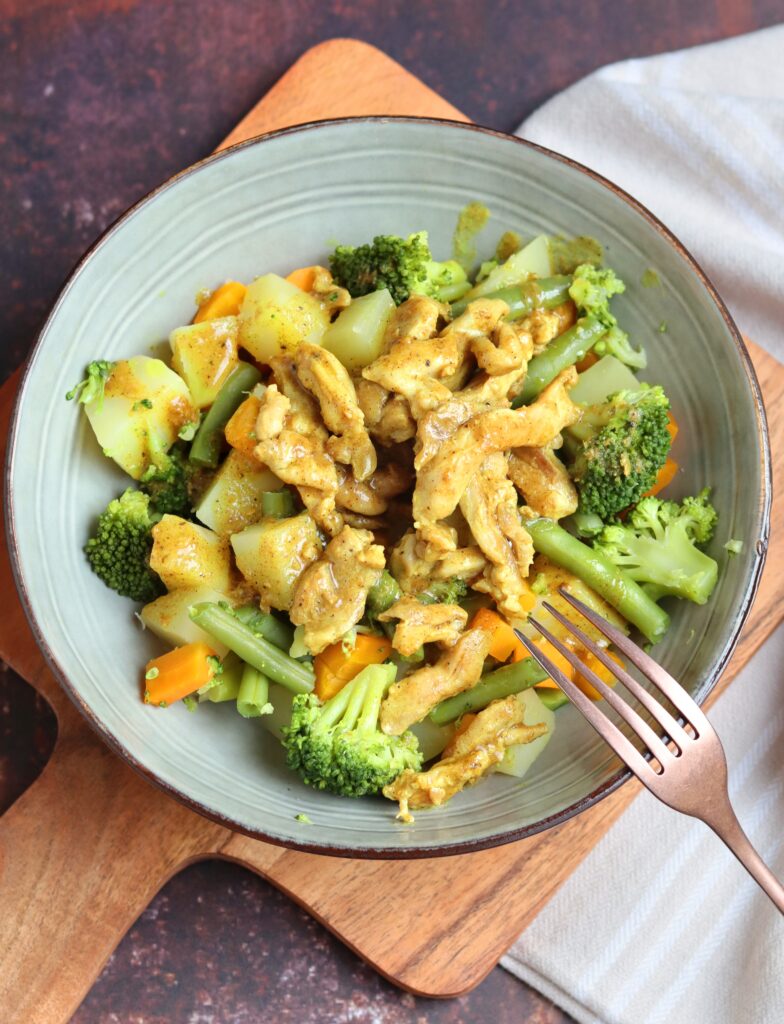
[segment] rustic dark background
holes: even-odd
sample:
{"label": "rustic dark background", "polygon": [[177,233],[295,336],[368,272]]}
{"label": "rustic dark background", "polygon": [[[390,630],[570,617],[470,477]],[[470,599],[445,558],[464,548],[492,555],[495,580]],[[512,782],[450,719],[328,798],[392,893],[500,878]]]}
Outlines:
{"label": "rustic dark background", "polygon": [[[125,208],[166,177],[209,152],[305,49],[327,38],[349,35],[384,49],[477,122],[509,131],[548,97],[603,64],[711,41],[774,24],[784,16],[782,0],[629,0],[466,1],[394,0],[117,0],[0,0],[0,172],[3,189],[0,238],[0,373],[3,379],[22,361],[62,281],[80,254]],[[127,935],[73,1020],[79,1024],[256,1024],[263,1022],[385,1024],[466,1024],[493,1019],[498,1024],[561,1024],[569,1019],[498,967],[474,993],[455,1001],[433,1002],[398,993],[270,885],[235,866],[211,861],[191,867],[170,882]],[[56,733],[52,713],[22,680],[7,671],[0,674],[0,813],[26,788],[44,765]]]}

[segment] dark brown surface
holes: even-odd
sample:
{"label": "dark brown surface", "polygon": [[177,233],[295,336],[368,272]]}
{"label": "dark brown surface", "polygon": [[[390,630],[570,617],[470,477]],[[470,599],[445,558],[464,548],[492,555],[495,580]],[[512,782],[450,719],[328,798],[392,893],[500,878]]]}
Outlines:
{"label": "dark brown surface", "polygon": [[[179,0],[84,0],[77,4],[0,0],[0,143],[4,198],[0,256],[4,292],[0,370],[5,376],[24,358],[35,330],[69,268],[86,246],[128,205],[164,177],[209,151],[301,52],[319,40],[340,35],[356,36],[380,46],[478,122],[509,130],[548,96],[606,62],[694,44],[771,24],[782,16],[775,0],[645,4],[495,3],[489,13],[478,3],[340,3]],[[235,866],[208,862],[175,877],[127,936],[75,1018],[78,1022],[147,1022],[375,1021],[566,1021],[565,1017],[497,968],[474,994],[448,1003],[433,1003],[397,993],[271,887]],[[53,738],[53,717],[25,684],[10,673],[0,676],[0,811],[40,772]]]}

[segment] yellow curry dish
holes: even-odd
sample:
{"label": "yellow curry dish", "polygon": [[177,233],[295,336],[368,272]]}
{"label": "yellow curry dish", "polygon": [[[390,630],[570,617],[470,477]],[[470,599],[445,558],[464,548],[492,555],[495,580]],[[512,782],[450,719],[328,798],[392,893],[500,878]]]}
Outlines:
{"label": "yellow curry dish", "polygon": [[[136,670],[129,650],[129,686],[137,671],[152,714],[181,703],[191,711],[225,703],[267,727],[258,742],[283,744],[287,765],[307,785],[348,797],[382,795],[398,803],[400,820],[445,802],[493,772],[522,778],[548,743],[565,696],[529,655],[514,630],[521,630],[573,679],[575,671],[528,622],[531,613],[566,643],[576,645],[543,603],[572,616],[560,587],[578,596],[624,631],[635,630],[653,645],[667,632],[671,598],[705,604],[717,581],[718,563],[704,551],[717,522],[707,489],[677,502],[661,496],[679,471],[670,451],[679,426],[663,387],[645,379],[646,355],[619,326],[611,301],[625,289],[594,240],[502,235],[493,258],[479,263],[473,240],[489,218],[485,207],[472,203],[459,217],[451,260],[435,261],[425,232],[336,248],[325,265],[224,283],[199,297],[192,321],[170,331],[170,356],[94,361],[68,398],[79,400],[103,452],[131,478],[131,484],[100,513],[84,546],[88,564],[105,585],[140,605],[138,619],[161,643],[161,654]],[[579,645],[576,653],[608,682],[606,667]],[[583,620],[580,624],[599,645],[607,642]],[[575,682],[598,700],[587,679]]]}

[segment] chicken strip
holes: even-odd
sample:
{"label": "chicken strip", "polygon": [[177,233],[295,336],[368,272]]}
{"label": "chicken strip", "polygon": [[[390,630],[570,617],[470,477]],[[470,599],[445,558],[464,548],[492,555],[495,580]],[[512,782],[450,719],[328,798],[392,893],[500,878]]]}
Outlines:
{"label": "chicken strip", "polygon": [[340,533],[328,543],[321,557],[301,574],[296,584],[289,616],[293,624],[304,626],[304,642],[311,653],[316,655],[345,635],[360,619],[364,611],[368,590],[378,581],[385,564],[383,548],[373,543],[373,535],[368,531],[344,526]]}
{"label": "chicken strip", "polygon": [[520,334],[514,330],[510,324],[502,323],[497,325],[491,337],[481,336],[473,339],[470,346],[480,368],[490,376],[499,376],[519,369],[527,360],[525,353],[530,347]]}
{"label": "chicken strip", "polygon": [[335,282],[331,273],[327,268],[318,265],[313,267],[314,273],[314,279],[309,293],[314,296],[330,314],[341,311],[351,303],[351,296],[347,289],[338,286]]}
{"label": "chicken strip", "polygon": [[399,819],[408,822],[413,820],[409,811],[442,805],[467,786],[475,783],[503,759],[506,749],[515,744],[531,742],[548,731],[544,722],[529,726],[524,724],[524,705],[513,695],[501,700],[495,701],[479,713],[466,729],[445,749],[440,760],[427,771],[417,772],[408,769],[382,790],[387,799],[399,801]]}
{"label": "chicken strip", "polygon": [[578,494],[566,468],[551,448],[521,447],[512,451],[508,467],[508,475],[523,496],[526,503],[537,515],[558,520],[574,513],[578,505]]}
{"label": "chicken strip", "polygon": [[482,582],[473,584],[474,588],[490,594],[503,614],[510,619],[525,618],[531,606],[531,592],[526,580],[535,554],[531,538],[521,522],[517,506],[517,494],[514,486],[507,476],[507,459],[503,453],[496,453],[485,460],[477,474],[470,480],[460,501],[460,507],[480,548],[488,561]]}
{"label": "chicken strip", "polygon": [[416,528],[426,541],[428,530],[453,512],[470,481],[486,458],[493,453],[520,446],[543,447],[565,428],[580,417],[580,409],[571,400],[568,393],[578,377],[573,366],[557,376],[531,405],[517,409],[497,409],[475,415],[455,432],[418,472],[413,498],[413,511]]}
{"label": "chicken strip", "polygon": [[466,311],[449,324],[436,337],[413,339],[405,336],[394,343],[388,352],[377,359],[363,370],[363,377],[405,397],[415,419],[452,397],[446,382],[451,381],[455,387],[455,377],[464,366],[472,343],[476,338],[488,336],[508,310],[507,304],[499,300],[481,299],[472,303]]}
{"label": "chicken strip", "polygon": [[383,515],[389,507],[389,499],[400,495],[409,489],[413,481],[413,474],[399,463],[390,462],[365,481],[357,481],[351,473],[340,467],[338,471],[339,485],[336,500],[339,507],[364,516],[376,516]]}
{"label": "chicken strip", "polygon": [[393,637],[393,646],[401,655],[408,656],[413,655],[425,643],[438,643],[444,647],[453,647],[467,623],[468,613],[456,604],[435,604],[425,605],[415,598],[405,595],[377,618],[384,623],[398,620]]}
{"label": "chicken strip", "polygon": [[323,422],[333,436],[327,440],[326,449],[335,461],[350,465],[357,480],[366,480],[376,469],[376,453],[365,426],[364,417],[358,403],[353,383],[346,369],[334,355],[322,347],[302,342],[295,351],[294,358],[298,378],[302,385],[318,399]]}
{"label": "chicken strip", "polygon": [[576,321],[576,308],[572,300],[551,309],[540,308],[533,310],[530,314],[513,325],[515,330],[521,335],[528,335],[533,346],[533,354],[537,355],[554,339],[571,327]]}
{"label": "chicken strip", "polygon": [[460,547],[435,555],[431,547],[419,539],[413,530],[409,530],[403,536],[390,553],[390,570],[404,592],[408,594],[416,593],[425,588],[430,580],[445,580],[455,578],[470,580],[482,572],[487,564],[485,557],[478,547],[471,545]]}
{"label": "chicken strip", "polygon": [[354,381],[358,404],[363,413],[368,431],[374,440],[384,446],[388,446],[404,442],[414,437],[416,432],[416,423],[413,418],[407,401],[403,396],[391,394],[388,390],[375,382],[359,378]]}
{"label": "chicken strip", "polygon": [[[522,385],[533,349],[529,336],[515,336],[517,343],[515,349],[517,363],[507,372],[493,376],[486,373],[480,374],[464,389],[456,393],[448,400],[422,416],[417,425],[417,437],[415,449],[415,469],[419,469],[434,457],[446,440],[454,434],[456,430],[476,414],[498,408],[509,408],[510,396],[516,394]],[[494,338],[512,331],[512,325],[501,322],[494,331]]]}
{"label": "chicken strip", "polygon": [[335,509],[335,495],[339,481],[334,461],[326,449],[328,433],[322,422],[314,399],[299,383],[292,358],[286,355],[275,357],[271,362],[276,383],[267,388],[262,398],[256,426],[257,445],[254,454],[271,469],[274,462],[278,469],[273,471],[285,482],[297,487],[304,504],[321,528],[333,536],[343,525],[342,519]]}
{"label": "chicken strip", "polygon": [[414,341],[431,338],[437,334],[439,322],[448,319],[450,314],[449,307],[428,296],[413,294],[393,311],[387,326],[383,341],[383,349],[386,353],[398,342],[405,340]]}
{"label": "chicken strip", "polygon": [[421,720],[442,700],[468,689],[478,681],[492,641],[492,634],[482,629],[472,629],[463,633],[452,648],[443,654],[435,664],[420,669],[392,685],[382,705],[380,717],[381,730],[389,735],[400,735],[413,724]]}
{"label": "chicken strip", "polygon": [[335,510],[335,496],[338,486],[338,478],[334,462],[325,450],[325,438],[318,431],[303,434],[289,426],[297,417],[292,413],[290,400],[273,384],[268,387],[262,397],[256,425],[257,444],[254,450],[255,456],[275,473],[283,481],[298,488],[304,503],[319,525],[331,533],[340,528],[342,522]]}

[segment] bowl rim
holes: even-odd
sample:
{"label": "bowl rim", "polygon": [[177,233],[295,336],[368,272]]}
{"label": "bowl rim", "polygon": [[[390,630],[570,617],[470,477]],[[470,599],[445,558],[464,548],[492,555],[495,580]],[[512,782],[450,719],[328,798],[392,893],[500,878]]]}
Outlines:
{"label": "bowl rim", "polygon": [[260,145],[269,140],[347,124],[427,124],[486,136],[529,149],[587,176],[631,207],[681,256],[697,276],[723,319],[739,356],[753,400],[757,424],[761,478],[758,511],[759,535],[755,542],[755,558],[734,623],[714,665],[693,695],[700,705],[715,686],[733,654],[757,592],[768,549],[772,492],[772,470],[767,416],[756,372],[740,331],[708,275],[679,238],[636,198],[606,177],[567,156],[513,134],[475,124],[446,118],[387,115],[361,115],[331,119],[320,119],[270,131],[221,149],[177,172],[136,201],[97,237],[69,273],[31,348],[15,398],[7,442],[4,485],[4,514],[6,538],[15,585],[33,635],[50,670],[89,725],[118,756],[141,776],[185,806],[221,826],[277,846],[308,853],[351,858],[399,860],[424,859],[473,853],[523,840],[561,824],[594,806],[633,777],[625,766],[583,798],[534,823],[486,837],[418,847],[372,846],[339,846],[272,835],[249,827],[185,794],[138,759],[109,731],[62,669],[34,613],[17,543],[13,496],[13,475],[22,399],[50,326],[82,270],[99,255],[103,245],[144,207],[202,167],[231,158],[237,152]]}

